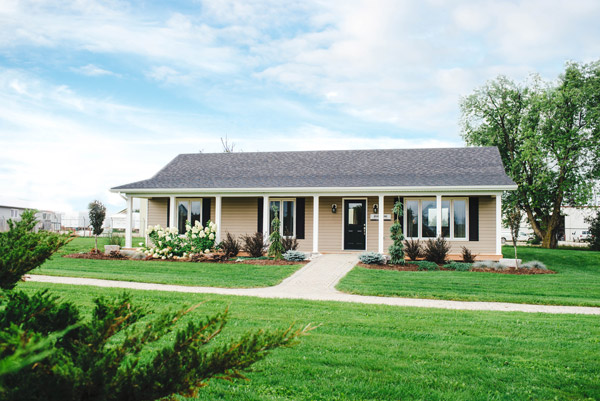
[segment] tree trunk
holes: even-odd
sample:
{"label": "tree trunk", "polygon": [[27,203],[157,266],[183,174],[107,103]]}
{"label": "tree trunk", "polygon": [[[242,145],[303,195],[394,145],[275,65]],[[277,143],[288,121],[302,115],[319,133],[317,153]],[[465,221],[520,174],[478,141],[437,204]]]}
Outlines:
{"label": "tree trunk", "polygon": [[98,236],[96,234],[95,237],[95,252],[98,253],[98,249],[97,240]]}
{"label": "tree trunk", "polygon": [[544,236],[542,240],[542,247],[545,248],[552,249],[556,249],[558,245],[557,237],[555,232],[557,227],[553,227],[551,228],[549,227],[546,231]]}

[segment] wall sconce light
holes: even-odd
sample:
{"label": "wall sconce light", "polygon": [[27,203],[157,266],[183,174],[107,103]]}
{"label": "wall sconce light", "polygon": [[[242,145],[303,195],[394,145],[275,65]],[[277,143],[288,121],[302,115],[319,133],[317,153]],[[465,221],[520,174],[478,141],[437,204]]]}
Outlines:
{"label": "wall sconce light", "polygon": [[334,213],[334,215],[337,211],[337,204],[332,204],[331,207],[332,213]]}
{"label": "wall sconce light", "polygon": [[374,214],[378,214],[378,204],[374,204],[373,207],[373,212]]}

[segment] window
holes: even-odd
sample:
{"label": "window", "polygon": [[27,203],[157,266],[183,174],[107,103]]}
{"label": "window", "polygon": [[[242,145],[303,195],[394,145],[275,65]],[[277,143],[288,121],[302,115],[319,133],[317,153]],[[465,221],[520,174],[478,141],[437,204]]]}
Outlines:
{"label": "window", "polygon": [[186,221],[189,221],[193,226],[196,221],[202,222],[201,217],[202,203],[202,199],[190,199],[186,200],[178,199],[177,204],[177,223],[179,234],[185,234]]}
{"label": "window", "polygon": [[[405,236],[408,238],[435,238],[437,234],[437,204],[435,199],[407,199],[405,202]],[[442,236],[451,239],[467,239],[467,198],[447,198],[442,200],[441,227]]]}
{"label": "window", "polygon": [[[275,213],[273,209],[275,206],[277,209],[278,217],[280,221],[280,234],[285,237],[295,237],[296,233],[295,228],[295,200],[289,199],[283,199],[279,200],[270,200],[270,222],[272,223],[275,217]],[[269,232],[271,232],[272,225],[270,225]]]}
{"label": "window", "polygon": [[16,209],[11,209],[11,218],[15,218],[19,217],[19,211]]}

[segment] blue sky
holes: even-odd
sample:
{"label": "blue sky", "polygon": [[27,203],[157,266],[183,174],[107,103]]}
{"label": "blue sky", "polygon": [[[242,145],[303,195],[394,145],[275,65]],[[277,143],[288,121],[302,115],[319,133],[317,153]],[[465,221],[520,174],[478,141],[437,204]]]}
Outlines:
{"label": "blue sky", "polygon": [[84,210],[89,201],[98,198],[115,211],[125,205],[121,198],[107,191],[110,187],[149,177],[179,153],[221,151],[220,138],[226,136],[242,151],[461,146],[458,100],[486,81],[502,74],[521,81],[534,71],[546,79],[555,79],[567,60],[587,62],[600,58],[600,1],[437,1],[319,1],[119,1],[53,1],[1,0],[0,5],[0,186],[0,203],[25,201],[38,207],[65,211]]}

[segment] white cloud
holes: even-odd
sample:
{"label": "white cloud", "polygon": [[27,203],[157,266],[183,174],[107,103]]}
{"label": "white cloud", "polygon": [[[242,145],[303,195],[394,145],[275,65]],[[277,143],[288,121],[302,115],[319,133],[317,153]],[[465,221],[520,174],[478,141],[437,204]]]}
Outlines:
{"label": "white cloud", "polygon": [[108,70],[104,69],[93,64],[88,64],[77,68],[72,68],[72,71],[85,75],[94,77],[97,76],[119,76],[121,75]]}

